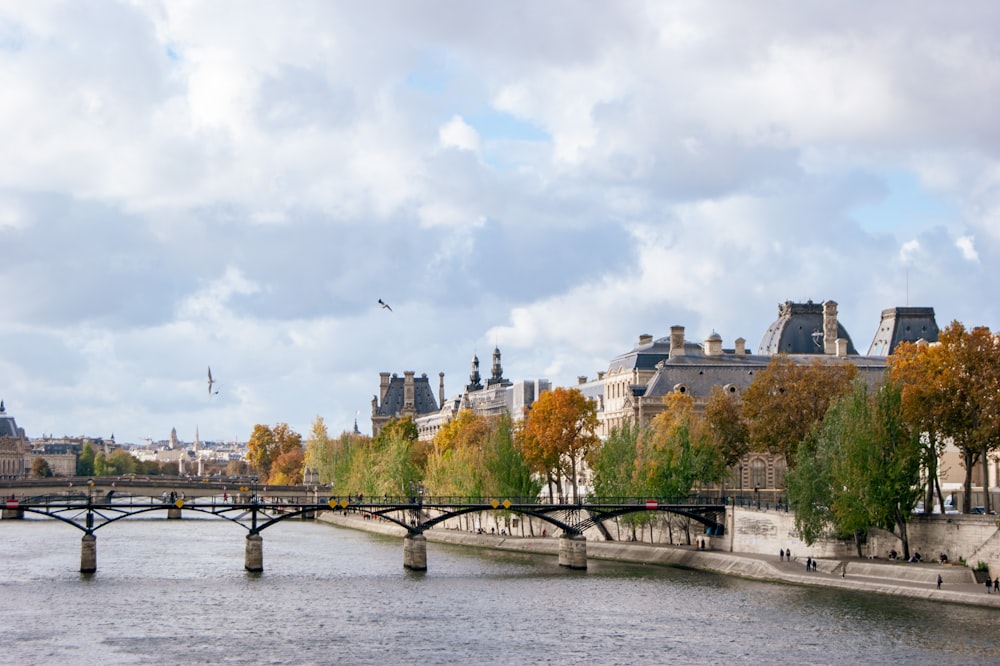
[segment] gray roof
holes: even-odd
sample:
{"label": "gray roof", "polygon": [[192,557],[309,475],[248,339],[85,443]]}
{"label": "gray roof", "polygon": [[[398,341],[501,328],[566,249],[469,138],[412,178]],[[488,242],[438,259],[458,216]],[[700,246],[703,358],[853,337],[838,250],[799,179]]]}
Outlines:
{"label": "gray roof", "polygon": [[[381,403],[378,407],[376,412],[377,416],[395,417],[404,411],[404,378],[392,376]],[[414,407],[417,415],[435,412],[439,409],[427,375],[413,378],[414,388]]]}
{"label": "gray roof", "polygon": [[[759,355],[791,354],[823,354],[823,304],[810,302],[804,303],[786,303],[779,307],[779,317],[769,327],[765,333],[758,348]],[[847,354],[852,355],[859,354],[846,330],[838,320],[837,337],[848,340]]]}
{"label": "gray roof", "polygon": [[15,419],[11,416],[4,415],[0,417],[0,437],[7,437],[20,438],[20,434]]}
{"label": "gray roof", "polygon": [[896,347],[902,342],[916,342],[922,339],[928,342],[937,342],[939,332],[933,307],[897,307],[886,309],[882,311],[879,327],[870,346],[868,354],[872,356],[887,356],[893,353]]}

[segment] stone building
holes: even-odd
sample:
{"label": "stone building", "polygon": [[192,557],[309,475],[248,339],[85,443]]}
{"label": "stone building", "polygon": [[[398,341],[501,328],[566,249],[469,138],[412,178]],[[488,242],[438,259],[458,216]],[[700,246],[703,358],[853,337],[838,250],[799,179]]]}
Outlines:
{"label": "stone building", "polygon": [[514,382],[504,377],[500,349],[494,347],[490,375],[484,379],[480,371],[480,362],[477,355],[473,356],[468,383],[461,394],[445,398],[444,373],[439,373],[438,404],[434,399],[426,374],[417,379],[411,371],[400,381],[398,377],[385,372],[380,373],[380,395],[374,396],[372,403],[372,427],[373,437],[391,418],[413,417],[420,441],[428,441],[462,409],[468,409],[481,416],[494,416],[507,413],[515,420],[523,419],[531,405],[541,393],[551,388],[550,381],[543,379]]}
{"label": "stone building", "polygon": [[[668,337],[655,339],[650,335],[640,335],[636,346],[611,360],[607,372],[599,374],[598,381],[581,382],[581,390],[598,401],[600,429],[599,434],[604,437],[627,420],[645,425],[665,409],[664,397],[673,391],[693,396],[696,408],[703,407],[716,385],[737,396],[752,383],[755,374],[766,367],[776,354],[783,354],[795,362],[810,363],[817,359],[826,364],[853,364],[870,383],[875,384],[885,371],[888,355],[903,341],[936,340],[938,331],[932,308],[897,307],[884,310],[868,355],[859,355],[847,330],[838,320],[837,303],[829,300],[821,304],[810,302],[804,303],[787,302],[778,306],[778,318],[768,327],[755,354],[749,352],[744,338],[735,338],[732,348],[724,348],[722,337],[714,331],[699,343],[686,340],[684,326],[672,326]],[[786,466],[782,457],[763,453],[751,453],[734,470],[733,486],[746,489],[782,488]]]}
{"label": "stone building", "polygon": [[3,401],[0,401],[0,478],[9,478],[23,476],[30,472],[30,468],[27,464],[26,457],[29,452],[30,448],[23,429],[18,426],[13,416],[7,414]]}
{"label": "stone building", "polygon": [[[440,411],[429,382],[426,372],[417,378],[414,371],[406,371],[401,379],[395,373],[381,372],[379,393],[373,397],[371,417],[372,427],[372,437],[377,436],[382,427],[392,419],[411,417],[416,420],[420,416],[432,414]],[[444,402],[444,374],[440,373],[439,389],[441,401]]]}

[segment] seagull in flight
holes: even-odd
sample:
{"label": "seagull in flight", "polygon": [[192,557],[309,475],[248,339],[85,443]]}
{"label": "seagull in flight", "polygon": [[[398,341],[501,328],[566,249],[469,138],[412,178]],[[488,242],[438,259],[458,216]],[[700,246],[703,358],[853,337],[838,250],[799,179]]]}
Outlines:
{"label": "seagull in flight", "polygon": [[382,309],[386,309],[392,312],[392,308],[380,298],[378,300],[378,304],[380,305]]}
{"label": "seagull in flight", "polygon": [[218,396],[218,390],[212,391],[213,384],[217,383],[217,381],[213,379],[210,366],[208,368],[208,392],[210,396],[214,394]]}

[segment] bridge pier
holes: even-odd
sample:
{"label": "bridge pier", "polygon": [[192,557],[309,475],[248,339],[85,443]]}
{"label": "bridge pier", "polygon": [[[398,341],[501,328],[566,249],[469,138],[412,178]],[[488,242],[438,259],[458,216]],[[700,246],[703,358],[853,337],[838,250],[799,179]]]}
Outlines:
{"label": "bridge pier", "polygon": [[96,536],[92,533],[87,533],[82,537],[81,550],[81,560],[80,573],[95,573],[97,569],[96,564],[97,557]]}
{"label": "bridge pier", "polygon": [[587,569],[587,553],[586,538],[580,534],[567,534],[560,537],[559,548],[558,565],[573,569]]}
{"label": "bridge pier", "polygon": [[407,534],[404,538],[404,553],[403,560],[404,568],[419,571],[426,571],[427,567],[426,548],[426,537],[422,534]]}
{"label": "bridge pier", "polygon": [[12,509],[4,508],[2,510],[2,514],[0,514],[0,519],[6,520],[11,519],[23,519],[24,515],[23,509]]}
{"label": "bridge pier", "polygon": [[263,572],[263,560],[262,537],[258,534],[250,534],[246,537],[245,560],[245,570],[253,572]]}
{"label": "bridge pier", "polygon": [[167,509],[167,519],[172,520],[181,519],[181,508],[173,506]]}

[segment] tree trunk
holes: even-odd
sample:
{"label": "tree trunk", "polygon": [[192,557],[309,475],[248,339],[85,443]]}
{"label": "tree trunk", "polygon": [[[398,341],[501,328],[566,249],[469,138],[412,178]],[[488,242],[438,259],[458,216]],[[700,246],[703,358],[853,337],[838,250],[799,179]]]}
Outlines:
{"label": "tree trunk", "polygon": [[965,480],[964,485],[965,491],[962,503],[962,513],[967,514],[971,512],[972,476],[974,467],[977,461],[978,455],[973,453],[971,450],[963,448],[963,456],[965,465]]}
{"label": "tree trunk", "polygon": [[862,532],[859,530],[854,531],[854,538],[858,559],[863,557],[862,551],[861,540],[861,536]]}
{"label": "tree trunk", "polygon": [[989,488],[989,462],[987,449],[984,445],[984,449],[981,454],[982,460],[983,482],[983,492],[984,496],[983,505],[985,510],[985,514],[989,515],[991,507]]}
{"label": "tree trunk", "polygon": [[897,536],[900,538],[903,555],[906,560],[909,560],[910,554],[908,540],[908,534],[905,514],[897,509],[894,513],[894,519],[898,532]]}

